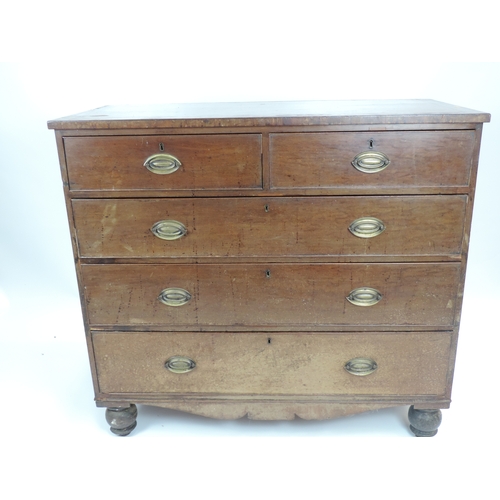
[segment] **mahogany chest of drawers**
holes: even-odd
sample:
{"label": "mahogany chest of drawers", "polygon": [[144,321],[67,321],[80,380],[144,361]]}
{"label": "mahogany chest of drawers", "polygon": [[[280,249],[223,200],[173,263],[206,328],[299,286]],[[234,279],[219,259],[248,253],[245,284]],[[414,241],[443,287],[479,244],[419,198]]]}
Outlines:
{"label": "mahogany chest of drawers", "polygon": [[434,101],[396,101],[219,103],[134,107],[107,107],[49,122],[56,134],[97,405],[107,407],[106,416],[114,434],[127,435],[136,426],[137,403],[177,409],[216,418],[289,419],[324,419],[387,407],[410,405],[409,421],[416,436],[434,436],[441,419],[440,409],[449,408],[482,126],[490,115]]}

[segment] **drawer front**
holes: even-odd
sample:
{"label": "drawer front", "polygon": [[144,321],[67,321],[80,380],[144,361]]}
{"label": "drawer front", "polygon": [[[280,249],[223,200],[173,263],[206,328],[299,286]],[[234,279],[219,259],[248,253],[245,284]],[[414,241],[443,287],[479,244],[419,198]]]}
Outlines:
{"label": "drawer front", "polygon": [[[349,187],[353,189],[373,188],[461,186],[468,186],[473,157],[475,134],[471,129],[462,131],[421,131],[381,132],[287,133],[270,134],[271,187],[276,188],[328,188]],[[351,164],[360,153],[369,153],[368,157],[358,157],[359,170]],[[383,168],[388,159],[389,164]]]}
{"label": "drawer front", "polygon": [[257,198],[183,199],[154,199],[72,200],[81,257],[92,258],[170,257],[175,258],[231,257],[358,256],[405,256],[438,255],[459,256],[461,252],[465,212],[467,196],[447,196]]}
{"label": "drawer front", "polygon": [[454,325],[454,311],[460,276],[459,263],[420,264],[267,264],[216,265],[210,264],[122,265],[82,265],[82,274],[90,324],[95,326],[118,325],[153,325],[157,328],[173,330],[181,326],[196,330],[214,327],[252,327],[335,326],[357,326],[374,327],[400,325],[447,327]]}
{"label": "drawer front", "polygon": [[[104,393],[139,393],[269,395],[444,395],[446,391],[451,341],[450,332],[430,333],[311,334],[207,333],[101,333],[93,332],[93,341],[100,391]],[[173,372],[166,368],[167,361],[170,367],[193,369],[183,373]],[[181,362],[171,360],[182,356]]]}
{"label": "drawer front", "polygon": [[[70,190],[108,190],[157,189],[174,190],[228,189],[262,188],[261,136],[257,134],[236,134],[228,135],[122,136],[96,137],[65,137],[64,142]],[[150,170],[145,165],[146,159],[159,154],[170,156],[155,157],[148,163]],[[178,160],[180,165],[169,163],[174,162],[171,157]]]}

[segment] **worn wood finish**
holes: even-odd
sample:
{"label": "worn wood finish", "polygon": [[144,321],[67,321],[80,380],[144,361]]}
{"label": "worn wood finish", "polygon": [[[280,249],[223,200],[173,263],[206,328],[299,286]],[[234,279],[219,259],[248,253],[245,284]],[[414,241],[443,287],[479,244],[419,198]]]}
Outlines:
{"label": "worn wood finish", "polygon": [[[66,137],[64,141],[70,189],[74,191],[80,190],[169,189],[193,190],[210,189],[241,189],[262,187],[261,134],[241,134],[233,135],[223,134],[221,135],[132,136],[96,137]],[[169,174],[155,174],[143,166],[148,157],[161,153],[167,153],[176,157],[183,164],[176,172]]]}
{"label": "worn wood finish", "polygon": [[[134,403],[151,404],[217,418],[326,418],[400,405],[411,405],[412,430],[418,435],[433,435],[438,410],[450,405],[482,124],[490,119],[488,114],[433,101],[382,101],[267,103],[229,103],[105,108],[49,122],[56,134],[97,405],[109,408],[108,417],[122,414],[124,422],[113,424],[118,433],[127,434],[135,424]],[[161,152],[177,156],[183,165],[173,174],[155,175],[142,166],[148,156]],[[361,173],[350,162],[362,151],[382,151],[391,162],[378,173]],[[360,217],[377,217],[386,229],[374,238],[362,239],[350,234],[349,225]],[[168,219],[183,223],[187,234],[174,241],[160,240],[151,233],[153,223]],[[352,290],[371,286],[368,295],[381,300],[369,307],[352,305]],[[175,308],[157,300],[163,289],[172,287],[190,290],[162,297],[167,303],[189,302]],[[356,376],[347,371],[368,370],[368,375]],[[431,415],[433,428],[421,418]]]}
{"label": "worn wood finish", "polygon": [[126,407],[109,407],[106,411],[106,420],[110,426],[111,432],[119,436],[127,436],[134,430],[137,424],[136,420],[137,416],[137,406],[133,404]]}
{"label": "worn wood finish", "polygon": [[[325,188],[312,187],[306,188],[284,188],[276,189],[263,188],[250,189],[198,190],[192,191],[187,194],[186,190],[162,190],[154,189],[132,190],[106,190],[98,191],[92,190],[72,191],[67,193],[70,199],[81,199],[85,198],[98,199],[139,198],[143,199],[152,198],[185,198],[188,194],[190,198],[236,197],[253,197],[257,198],[271,196],[275,197],[298,196],[349,196],[353,194],[357,196],[366,195],[374,196],[429,195],[442,195],[469,194],[470,186],[436,186],[432,187],[412,186],[395,186],[376,187],[366,186],[354,192],[352,188],[338,185]],[[267,168],[264,168],[264,177],[268,175]]]}
{"label": "worn wood finish", "polygon": [[251,403],[206,401],[195,401],[180,400],[165,402],[155,402],[156,406],[182,411],[211,418],[230,420],[243,418],[245,417],[251,420],[291,420],[298,418],[305,420],[320,420],[344,417],[363,412],[374,411],[399,405],[395,404],[373,403],[334,403],[326,402],[318,403],[310,401],[300,403],[278,402],[262,402],[253,400]]}
{"label": "worn wood finish", "polygon": [[[348,186],[353,190],[381,187],[434,186],[468,186],[476,134],[472,129],[464,131],[431,131],[312,133],[274,134],[270,135],[270,152],[271,186],[278,188],[305,188]],[[375,173],[365,173],[357,171],[351,164],[356,155],[368,151],[373,151],[385,153],[390,160],[389,166],[382,171]],[[450,164],[453,168],[444,168]]]}
{"label": "worn wood finish", "polygon": [[[327,334],[305,335],[301,334],[231,333],[208,333],[201,335],[194,333],[95,333],[93,335],[101,391],[105,393],[180,393],[228,394],[309,395],[360,395],[421,394],[443,396],[447,385],[447,370],[451,339],[450,332],[432,333],[427,332],[413,333]],[[349,374],[344,367],[348,361],[361,356],[374,359],[378,366],[376,371],[365,377]],[[187,373],[172,373],[163,366],[169,357],[181,354],[196,361],[196,368]]]}
{"label": "worn wood finish", "polygon": [[90,111],[55,120],[49,121],[48,127],[53,129],[76,130],[97,130],[105,134],[109,129],[116,130],[129,129],[174,128],[189,129],[193,128],[206,129],[212,127],[223,131],[227,128],[256,127],[283,127],[290,126],[309,127],[317,125],[332,125],[353,126],[364,124],[383,126],[393,124],[425,124],[429,125],[444,124],[451,127],[457,124],[467,124],[484,122],[491,120],[489,114],[432,100],[411,100],[312,101],[278,102],[210,103],[180,103],[160,105],[136,105],[106,106]]}
{"label": "worn wood finish", "polygon": [[442,420],[442,412],[438,409],[417,410],[413,405],[409,409],[408,416],[410,423],[410,428],[416,437],[432,437],[436,435]]}
{"label": "worn wood finish", "polygon": [[[202,259],[210,257],[234,258],[271,257],[269,258],[336,256],[346,259],[364,255],[372,257],[383,256],[406,258],[411,256],[460,257],[467,196],[435,196],[397,197],[377,197],[237,198],[181,199],[73,200],[73,210],[78,233],[80,256],[84,258],[157,258],[161,257]],[[384,223],[386,228],[380,235],[370,238],[359,238],[350,232],[349,227],[354,220],[367,216],[376,217]],[[165,219],[179,221],[187,228],[187,235],[177,240],[168,241],[160,239],[150,231],[154,223]]]}
{"label": "worn wood finish", "polygon": [[[460,264],[443,263],[439,264],[286,264],[159,265],[83,265],[82,269],[90,325],[157,325],[162,329],[174,329],[181,325],[188,325],[194,329],[239,326],[253,327],[256,322],[263,327],[280,326],[299,329],[302,325],[360,325],[367,326],[396,325],[453,327],[456,295],[460,277]],[[345,300],[352,290],[361,287],[373,287],[383,295],[380,303],[367,307],[354,305]],[[182,288],[193,296],[190,302],[179,307],[163,305],[158,299],[160,292],[169,287]]]}

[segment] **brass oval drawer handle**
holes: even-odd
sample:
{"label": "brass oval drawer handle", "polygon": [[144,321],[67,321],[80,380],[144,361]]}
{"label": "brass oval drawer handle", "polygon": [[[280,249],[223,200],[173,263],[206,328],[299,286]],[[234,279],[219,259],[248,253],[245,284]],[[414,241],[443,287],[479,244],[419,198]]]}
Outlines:
{"label": "brass oval drawer handle", "polygon": [[162,220],[155,223],[151,228],[152,233],[157,237],[164,240],[175,240],[181,238],[187,234],[187,230],[185,226],[180,222],[173,220]]}
{"label": "brass oval drawer handle", "polygon": [[144,165],[147,169],[153,173],[162,175],[174,173],[176,171],[177,171],[182,164],[177,158],[172,155],[164,153],[158,153],[160,154],[155,154],[149,157],[145,160]]}
{"label": "brass oval drawer handle", "polygon": [[386,228],[384,223],[380,220],[374,217],[362,217],[352,222],[348,229],[355,236],[361,238],[371,238],[380,235]]}
{"label": "brass oval drawer handle", "polygon": [[162,303],[169,306],[176,307],[181,306],[186,304],[190,301],[192,297],[190,293],[186,289],[171,287],[173,288],[167,288],[161,291],[157,299]]}
{"label": "brass oval drawer handle", "polygon": [[196,366],[195,361],[187,357],[183,356],[171,356],[165,363],[165,367],[171,372],[179,374],[186,373],[193,370]]}
{"label": "brass oval drawer handle", "polygon": [[382,294],[377,290],[373,288],[367,287],[362,287],[352,290],[346,298],[351,304],[358,306],[372,306],[378,303],[382,298]]}
{"label": "brass oval drawer handle", "polygon": [[354,358],[347,362],[344,367],[346,371],[353,375],[360,376],[364,376],[369,375],[377,370],[378,366],[374,360],[370,358],[358,357],[359,358]]}
{"label": "brass oval drawer handle", "polygon": [[390,161],[388,157],[384,153],[373,151],[366,151],[356,155],[351,164],[359,171],[365,173],[374,173],[379,172],[385,169],[389,165]]}

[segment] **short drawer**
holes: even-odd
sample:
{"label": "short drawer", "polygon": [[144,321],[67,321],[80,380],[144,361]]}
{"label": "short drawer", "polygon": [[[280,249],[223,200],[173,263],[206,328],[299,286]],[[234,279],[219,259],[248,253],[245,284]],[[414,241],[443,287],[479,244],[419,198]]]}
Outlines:
{"label": "short drawer", "polygon": [[474,154],[475,132],[471,130],[449,131],[347,132],[303,133],[276,133],[270,135],[271,188],[329,188],[348,187],[352,189],[374,188],[468,186]]}
{"label": "short drawer", "polygon": [[338,197],[179,199],[78,199],[72,201],[81,258],[122,258],[159,257],[196,259],[214,257],[272,257],[276,259],[286,257],[359,256],[384,257],[427,256],[461,256],[463,229],[467,199],[466,195],[448,196]]}
{"label": "short drawer", "polygon": [[261,134],[217,134],[213,135],[128,136],[84,137],[64,137],[64,143],[70,190],[132,190],[137,189],[174,190],[230,189],[262,188]]}
{"label": "short drawer", "polygon": [[96,326],[139,326],[150,325],[160,329],[173,331],[180,327],[196,330],[225,327],[287,327],[335,327],[355,326],[374,327],[400,325],[431,327],[451,327],[453,323],[460,276],[460,263],[420,264],[213,264],[184,265],[172,264],[160,265],[138,264],[82,264],[82,275],[90,324]]}
{"label": "short drawer", "polygon": [[106,393],[202,394],[206,396],[221,394],[246,395],[396,395],[444,395],[447,389],[452,335],[448,332],[342,334],[244,333],[110,333],[94,332],[92,336],[100,391]]}

